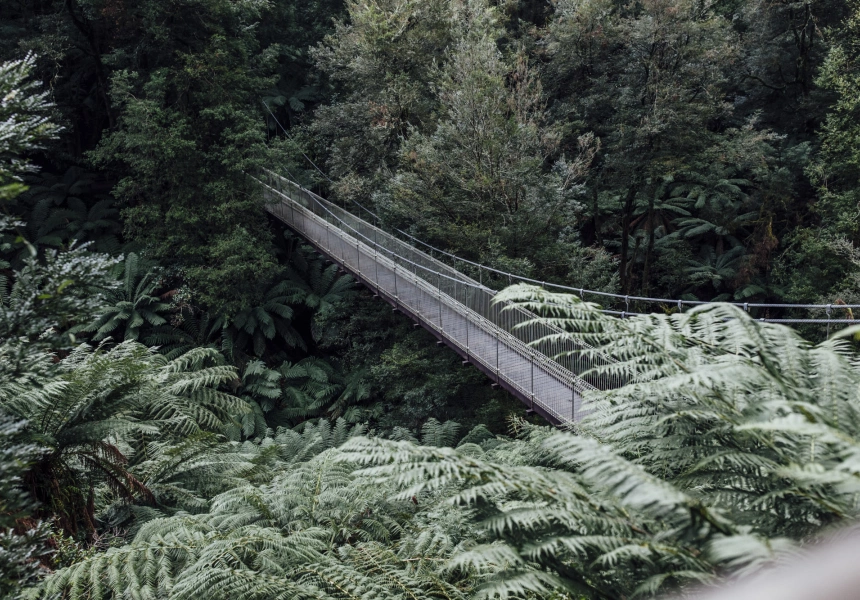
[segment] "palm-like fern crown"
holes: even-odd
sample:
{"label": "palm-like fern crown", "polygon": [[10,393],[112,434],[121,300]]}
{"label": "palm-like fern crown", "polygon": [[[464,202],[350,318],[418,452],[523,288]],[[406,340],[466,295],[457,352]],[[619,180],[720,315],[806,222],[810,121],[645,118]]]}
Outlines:
{"label": "palm-like fern crown", "polygon": [[367,398],[369,390],[360,373],[354,373],[346,376],[328,361],[312,357],[308,357],[295,363],[286,362],[278,369],[284,379],[285,385],[284,392],[285,402],[280,414],[283,418],[300,418],[317,417],[327,413],[336,418],[344,414],[351,405]]}
{"label": "palm-like fern crown", "polygon": [[159,327],[168,323],[163,315],[169,310],[170,305],[153,294],[158,286],[158,281],[154,273],[146,270],[137,254],[131,252],[125,258],[121,288],[109,294],[107,299],[108,304],[94,322],[79,328],[80,331],[94,332],[93,340],[100,341],[112,336],[125,340],[138,340],[143,326]]}
{"label": "palm-like fern crown", "polygon": [[311,252],[299,252],[293,255],[288,272],[287,289],[290,293],[290,301],[296,304],[303,305],[315,311],[324,314],[334,309],[336,305],[351,297],[355,294],[354,281],[351,276],[339,273],[337,265],[333,263],[327,266],[318,258],[311,258]]}
{"label": "palm-like fern crown", "polygon": [[[62,174],[44,173],[28,178],[29,189],[16,200],[18,207],[17,213],[26,215],[26,236],[35,248],[51,247],[56,248],[73,241],[92,243],[95,250],[115,255],[120,253],[121,245],[118,236],[122,229],[114,199],[95,190],[98,184],[95,175],[73,165]],[[20,258],[26,257],[26,248],[22,248]]]}
{"label": "palm-like fern crown", "polygon": [[55,365],[47,355],[35,371],[43,376],[38,383],[13,379],[0,384],[0,409],[27,420],[30,439],[46,449],[46,454],[28,474],[28,485],[38,499],[51,505],[66,530],[76,531],[84,511],[84,526],[92,528],[92,508],[86,508],[85,496],[91,487],[104,483],[122,498],[152,497],[152,492],[127,468],[128,458],[140,444],[159,436],[167,438],[198,434],[203,431],[219,431],[233,415],[248,410],[243,400],[217,390],[219,386],[235,377],[235,370],[221,364],[221,356],[213,350],[199,349],[171,361],[135,342],[125,342],[113,347],[80,345]]}
{"label": "palm-like fern crown", "polygon": [[253,410],[237,415],[228,425],[226,433],[231,440],[265,437],[268,428],[283,426],[295,421],[329,415],[333,418],[347,416],[349,422],[356,423],[362,411],[353,405],[367,398],[369,390],[360,371],[345,376],[331,363],[321,358],[306,357],[294,363],[286,361],[276,368],[269,368],[260,360],[251,361],[245,366],[241,379],[234,382],[233,392],[247,401]]}
{"label": "palm-like fern crown", "polygon": [[735,519],[797,538],[823,524],[856,512],[854,473],[855,437],[860,421],[860,369],[848,343],[838,338],[814,346],[789,328],[757,322],[734,305],[708,305],[682,314],[646,316],[622,320],[608,318],[573,297],[551,294],[532,288],[518,288],[505,294],[549,315],[556,324],[582,338],[618,362],[598,364],[597,370],[625,373],[632,383],[615,391],[593,395],[593,413],[582,426],[584,430],[672,483],[731,508]]}
{"label": "palm-like fern crown", "polygon": [[170,319],[177,325],[167,324],[146,328],[146,334],[143,340],[146,345],[158,347],[160,352],[170,359],[176,358],[197,347],[204,347],[209,348],[224,347],[224,319],[216,318],[206,312],[200,312],[186,306],[178,309]]}

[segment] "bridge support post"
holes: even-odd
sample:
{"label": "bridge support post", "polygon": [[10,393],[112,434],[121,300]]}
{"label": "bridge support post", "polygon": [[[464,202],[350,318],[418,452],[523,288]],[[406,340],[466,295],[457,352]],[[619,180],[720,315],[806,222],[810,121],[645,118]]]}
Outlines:
{"label": "bridge support post", "polygon": [[469,324],[470,320],[467,318],[465,319],[466,327],[466,354],[467,362],[470,357],[470,353],[469,332]]}
{"label": "bridge support post", "polygon": [[375,246],[374,251],[375,278],[376,295],[379,296],[379,269],[378,271],[379,263],[379,255],[378,250]]}
{"label": "bridge support post", "polygon": [[500,380],[499,373],[499,360],[500,340],[498,334],[495,336],[496,340],[496,354],[495,367],[496,381],[498,384]]}
{"label": "bridge support post", "polygon": [[535,369],[534,360],[534,353],[530,353],[531,367],[531,392],[530,396],[531,404],[531,409],[534,410],[534,400],[535,396],[534,391],[534,367]]}
{"label": "bridge support post", "polygon": [[359,242],[360,241],[356,240],[356,258],[357,272],[360,278],[362,275],[360,264],[360,251]]}
{"label": "bridge support post", "polygon": [[441,279],[441,274],[437,274],[437,285],[438,297],[439,319],[439,329],[440,333],[444,335],[443,315],[442,310],[442,302]]}
{"label": "bridge support post", "polygon": [[397,264],[395,261],[394,268],[394,289],[395,309],[399,308],[399,299],[397,281]]}

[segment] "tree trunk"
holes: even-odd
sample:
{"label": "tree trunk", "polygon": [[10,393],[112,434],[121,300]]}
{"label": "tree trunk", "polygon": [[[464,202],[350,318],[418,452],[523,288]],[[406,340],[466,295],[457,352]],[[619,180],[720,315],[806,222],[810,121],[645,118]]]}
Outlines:
{"label": "tree trunk", "polygon": [[628,293],[628,259],[629,245],[630,223],[632,215],[637,188],[635,183],[629,187],[625,200],[622,219],[621,259],[620,262],[620,277],[621,287],[624,293]]}
{"label": "tree trunk", "polygon": [[654,200],[653,195],[649,201],[647,221],[649,232],[649,237],[646,252],[643,270],[643,278],[642,283],[643,295],[647,296],[649,290],[650,278],[650,266],[653,250],[655,238],[654,209]]}
{"label": "tree trunk", "polygon": [[114,129],[115,123],[112,113],[110,100],[108,94],[108,78],[102,60],[101,53],[94,29],[90,23],[78,17],[75,11],[75,4],[74,0],[66,0],[65,6],[72,21],[75,26],[85,38],[90,48],[95,62],[96,70],[96,74],[100,95],[105,107],[105,111],[110,129]]}

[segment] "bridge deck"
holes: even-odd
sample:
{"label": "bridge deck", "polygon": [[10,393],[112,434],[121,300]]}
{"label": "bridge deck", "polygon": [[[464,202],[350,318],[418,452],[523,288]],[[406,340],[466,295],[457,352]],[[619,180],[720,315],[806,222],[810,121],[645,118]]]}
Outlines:
{"label": "bridge deck", "polygon": [[[394,307],[411,317],[535,411],[556,424],[575,421],[582,417],[580,391],[592,387],[573,372],[577,365],[572,348],[532,346],[528,343],[552,331],[542,331],[541,325],[529,323],[535,316],[520,309],[493,302],[494,291],[290,181],[266,171],[264,186],[269,212],[285,223]],[[560,359],[555,355],[568,354]]]}

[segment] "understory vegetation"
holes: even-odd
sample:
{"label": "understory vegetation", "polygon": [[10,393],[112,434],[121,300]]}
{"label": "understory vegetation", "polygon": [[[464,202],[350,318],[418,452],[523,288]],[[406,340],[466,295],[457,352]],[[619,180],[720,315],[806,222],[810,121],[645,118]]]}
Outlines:
{"label": "understory vegetation", "polygon": [[[860,104],[860,6],[853,1],[535,0],[0,0],[0,599],[126,599],[483,598],[614,599],[692,593],[788,560],[860,518],[860,326],[789,328],[760,318],[798,316],[786,309],[729,304],[819,304],[850,326],[860,295]],[[623,382],[613,389],[583,389],[582,421],[551,426],[268,214],[254,176],[262,167],[280,173],[379,224],[467,260],[456,266],[500,292],[495,301],[530,312],[596,366],[585,377]],[[518,283],[503,273],[600,292],[701,301],[697,306],[603,302]]]}

